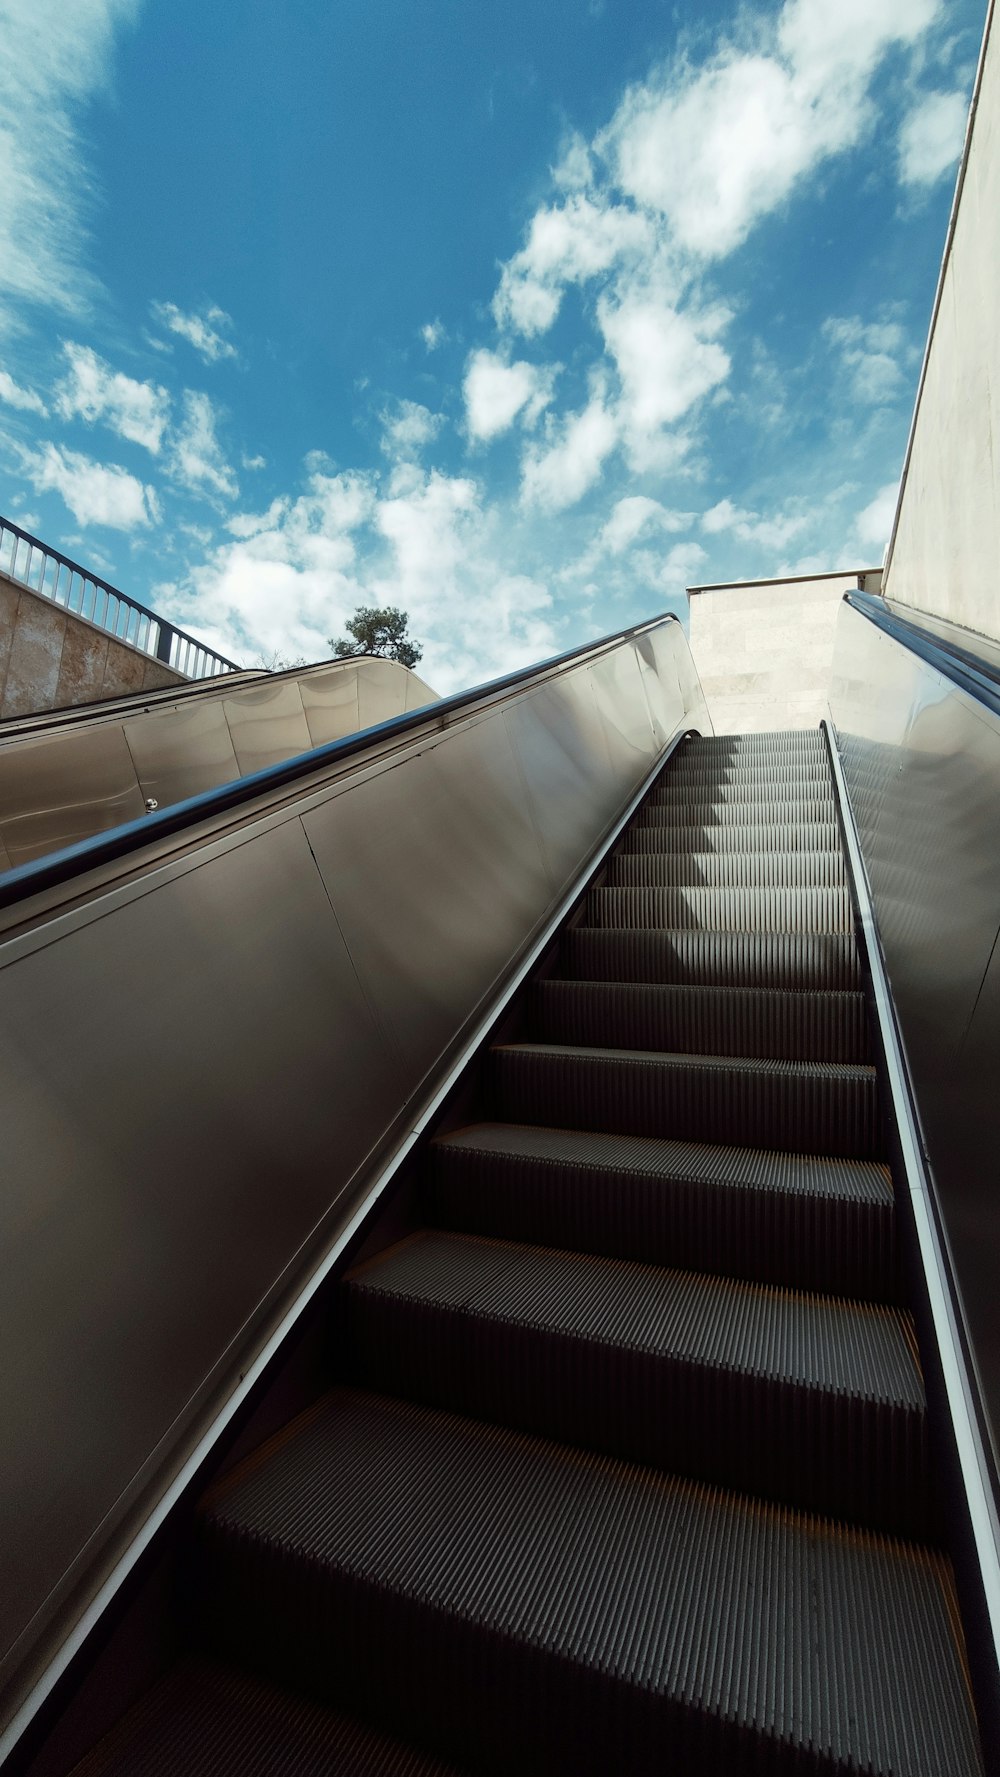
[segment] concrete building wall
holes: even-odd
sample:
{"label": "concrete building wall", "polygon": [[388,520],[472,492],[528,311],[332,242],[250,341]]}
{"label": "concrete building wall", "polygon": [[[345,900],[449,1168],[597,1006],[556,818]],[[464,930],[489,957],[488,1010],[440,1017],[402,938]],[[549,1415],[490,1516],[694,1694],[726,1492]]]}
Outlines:
{"label": "concrete building wall", "polygon": [[0,573],[0,720],[44,711],[94,703],[104,698],[187,683],[181,674],[20,583]]}
{"label": "concrete building wall", "polygon": [[846,572],[809,580],[750,583],[689,590],[690,645],[717,734],[813,727],[826,715],[838,608],[845,591],[857,588],[858,572]]}
{"label": "concrete building wall", "polygon": [[887,597],[1000,639],[1000,329],[997,312],[1000,289],[1000,42],[988,23],[973,116],[916,407],[893,538],[886,563],[885,590]]}

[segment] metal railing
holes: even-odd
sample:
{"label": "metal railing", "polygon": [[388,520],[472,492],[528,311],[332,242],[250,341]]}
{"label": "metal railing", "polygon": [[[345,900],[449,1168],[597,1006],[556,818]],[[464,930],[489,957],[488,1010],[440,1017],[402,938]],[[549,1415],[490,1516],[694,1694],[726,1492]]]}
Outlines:
{"label": "metal railing", "polygon": [[240,669],[238,664],[215,652],[169,621],[0,515],[0,572],[91,622],[122,641],[155,658],[188,679],[200,679]]}

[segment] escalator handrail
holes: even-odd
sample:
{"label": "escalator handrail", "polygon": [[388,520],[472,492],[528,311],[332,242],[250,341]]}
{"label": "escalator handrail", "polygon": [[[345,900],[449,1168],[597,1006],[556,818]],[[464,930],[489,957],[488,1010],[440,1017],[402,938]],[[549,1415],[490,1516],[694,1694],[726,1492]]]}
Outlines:
{"label": "escalator handrail", "polygon": [[845,602],[992,712],[1000,718],[1000,674],[994,666],[973,653],[925,629],[915,621],[903,618],[887,608],[881,596],[853,590],[845,595]]}
{"label": "escalator handrail", "polygon": [[94,869],[120,859],[158,839],[164,839],[213,815],[222,815],[268,792],[281,789],[327,765],[337,765],[381,743],[400,739],[430,722],[442,727],[453,717],[482,704],[498,701],[522,685],[551,676],[589,657],[597,658],[614,647],[668,623],[681,621],[674,612],[668,612],[547,659],[420,707],[223,784],[19,866],[0,876],[0,909],[10,907]]}

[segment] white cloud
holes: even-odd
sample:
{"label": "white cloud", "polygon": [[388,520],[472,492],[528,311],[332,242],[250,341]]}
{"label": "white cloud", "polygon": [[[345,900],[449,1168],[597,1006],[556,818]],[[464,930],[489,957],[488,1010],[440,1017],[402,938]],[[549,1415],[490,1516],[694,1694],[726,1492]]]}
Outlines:
{"label": "white cloud", "polygon": [[208,497],[217,496],[230,501],[240,492],[234,472],[224,457],[216,435],[216,415],[209,395],[185,389],[183,399],[183,420],[171,437],[169,469],[175,480],[190,491]]}
{"label": "white cloud", "polygon": [[241,459],[242,466],[245,470],[252,471],[262,470],[267,467],[267,460],[264,456],[259,454],[251,456],[244,454]]}
{"label": "white cloud", "polygon": [[856,317],[830,317],[823,323],[822,334],[839,353],[848,380],[847,399],[851,404],[877,406],[892,402],[906,387],[900,361],[911,358],[904,330],[898,322],[888,319],[866,324]]}
{"label": "white cloud", "polygon": [[46,442],[39,450],[22,453],[22,468],[36,492],[53,491],[58,492],[80,525],[99,524],[126,531],[142,528],[160,521],[161,515],[156,491],[119,466],[99,464],[85,455]]}
{"label": "white cloud", "polygon": [[121,437],[141,445],[153,454],[158,454],[170,411],[170,397],[163,387],[134,379],[113,369],[90,348],[71,342],[63,342],[63,354],[69,365],[68,375],[56,386],[55,406],[63,418],[79,417],[91,424],[99,420]]}
{"label": "white cloud", "polygon": [[586,409],[566,419],[561,428],[552,428],[546,446],[529,451],[524,460],[522,471],[522,502],[548,512],[562,510],[578,502],[597,480],[604,462],[615,446],[618,438],[617,422],[606,404],[604,386],[598,381]]}
{"label": "white cloud", "polygon": [[779,15],[777,34],[768,45],[766,26],[758,31],[761,47],[750,53],[727,44],[701,69],[671,66],[630,89],[596,146],[609,160],[620,189],[640,205],[667,218],[676,243],[691,254],[708,259],[728,254],[741,244],[756,221],[787,199],[800,179],[827,157],[856,144],[872,120],[867,101],[872,75],[891,44],[911,42],[924,32],[940,9],[940,0],[846,0],[832,7],[827,0],[789,0]]}
{"label": "white cloud", "polygon": [[519,413],[527,425],[533,424],[551,399],[554,370],[535,367],[524,360],[511,363],[485,348],[471,353],[467,363],[463,387],[466,410],[466,425],[470,437],[477,441],[487,441],[509,429]]}
{"label": "white cloud", "polygon": [[434,351],[443,344],[447,336],[445,327],[439,318],[427,323],[421,327],[420,332],[425,348],[429,352]]}
{"label": "white cloud", "polygon": [[443,415],[433,413],[422,404],[403,399],[395,402],[392,408],[384,410],[380,417],[383,428],[381,448],[388,455],[408,460],[436,437],[443,423]]}
{"label": "white cloud", "polygon": [[76,126],[76,111],[107,82],[115,32],[135,16],[138,0],[44,0],[8,0],[3,10],[3,53],[0,57],[0,327],[23,324],[19,311],[27,304],[73,316],[84,311],[98,284],[86,265],[86,217],[94,196]]}
{"label": "white cloud", "polygon": [[858,515],[855,526],[856,534],[860,542],[882,551],[887,547],[895,515],[899,488],[898,482],[890,482],[881,488],[870,503]]}
{"label": "white cloud", "polygon": [[600,533],[598,543],[599,550],[617,556],[628,550],[641,534],[654,530],[677,532],[688,528],[693,518],[693,514],[666,509],[659,501],[647,496],[633,495],[618,500]]}
{"label": "white cloud", "polygon": [[573,131],[563,143],[558,162],[552,169],[552,178],[556,186],[567,191],[581,191],[590,186],[594,175],[593,163],[588,145],[580,133]]}
{"label": "white cloud", "polygon": [[794,512],[763,518],[756,512],[738,508],[727,496],[704,513],[701,520],[702,529],[708,534],[731,533],[741,541],[756,544],[774,553],[780,551],[808,525],[808,514]]}
{"label": "white cloud", "polygon": [[622,386],[620,416],[625,448],[634,468],[640,471],[667,466],[677,453],[677,444],[663,437],[663,428],[682,418],[705,394],[727,379],[731,367],[729,355],[714,337],[730,322],[731,314],[721,306],[701,314],[680,313],[648,291],[629,292],[616,302],[603,297],[598,307],[599,322],[605,342],[617,368]]}
{"label": "white cloud", "polygon": [[576,193],[560,205],[538,209],[530,223],[526,246],[504,266],[492,307],[498,324],[530,336],[546,331],[556,318],[565,284],[582,283],[610,269],[615,263],[650,251],[653,236],[649,221],[632,208]]}
{"label": "white cloud", "polygon": [[471,479],[415,470],[405,493],[384,494],[374,473],[330,474],[315,466],[299,498],[275,501],[265,514],[236,516],[227,525],[235,540],[214,551],[192,574],[187,588],[159,588],[155,596],[198,634],[226,650],[318,659],[328,655],[327,638],[339,634],[357,605],[398,605],[410,614],[410,633],[425,647],[419,671],[440,691],[474,683],[556,651],[560,641],[550,619],[551,596],[546,585],[507,566],[496,512],[484,507],[481,488]]}
{"label": "white cloud", "polygon": [[19,384],[5,371],[0,368],[0,400],[15,408],[46,416],[48,411],[42,398],[34,391]]}
{"label": "white cloud", "polygon": [[155,302],[150,306],[155,319],[169,331],[186,340],[208,364],[225,359],[235,359],[237,355],[236,347],[225,336],[225,331],[233,326],[231,318],[218,305],[210,305],[201,312],[184,313],[175,304],[167,302]]}
{"label": "white cloud", "polygon": [[929,93],[917,103],[905,119],[899,132],[898,149],[900,179],[908,185],[931,185],[954,167],[962,152],[968,107],[964,93]]}

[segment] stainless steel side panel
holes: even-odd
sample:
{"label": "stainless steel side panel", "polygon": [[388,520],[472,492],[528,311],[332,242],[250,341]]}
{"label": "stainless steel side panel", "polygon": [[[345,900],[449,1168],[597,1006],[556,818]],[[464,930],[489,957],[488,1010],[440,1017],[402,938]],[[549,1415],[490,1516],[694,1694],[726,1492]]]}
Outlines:
{"label": "stainless steel side panel", "polygon": [[0,1127],[5,1168],[0,1217],[5,1287],[0,1298],[0,1409],[5,1459],[0,1472],[0,1673],[24,1677],[27,1655],[56,1620],[65,1625],[237,1381],[377,1170],[411,1126],[435,1078],[677,730],[710,726],[676,621],[449,719],[428,721],[386,758],[363,753],[350,770],[275,793],[239,821],[232,814],[197,846],[172,841],[85,892],[71,884],[43,924],[22,908],[18,933],[0,942]]}
{"label": "stainless steel side panel", "polygon": [[1000,1016],[1000,720],[846,604],[839,615],[831,703],[891,984],[994,1446],[994,1462],[1000,1449]]}
{"label": "stainless steel side panel", "polygon": [[436,700],[436,694],[413,673],[391,660],[359,657],[234,684],[231,676],[180,687],[172,703],[157,695],[149,708],[114,701],[106,711],[100,704],[68,721],[58,712],[44,732],[22,733],[16,725],[0,733],[0,838],[14,863],[26,862],[143,813],[148,798],[163,807]]}
{"label": "stainless steel side panel", "polygon": [[145,814],[145,804],[121,723],[85,731],[73,737],[73,770],[68,772],[66,747],[60,738],[27,739],[18,744],[17,768],[9,771],[0,755],[0,838],[13,866]]}

